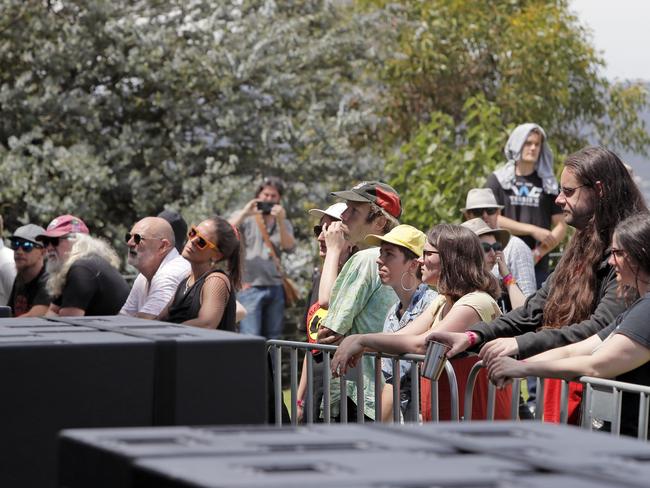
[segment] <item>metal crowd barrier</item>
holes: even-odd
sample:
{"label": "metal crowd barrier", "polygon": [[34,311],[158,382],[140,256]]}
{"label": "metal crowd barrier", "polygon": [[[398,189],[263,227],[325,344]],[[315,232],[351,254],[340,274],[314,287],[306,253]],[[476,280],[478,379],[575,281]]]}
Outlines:
{"label": "metal crowd barrier", "polygon": [[[336,351],[337,346],[278,340],[267,341],[273,360],[275,415],[275,425],[282,425],[283,388],[282,381],[282,349],[289,349],[290,367],[290,418],[293,425],[297,424],[297,394],[299,377],[298,350],[319,350],[323,352],[323,423],[330,423],[331,413],[331,400],[330,387],[331,373],[330,368],[331,354]],[[410,409],[404,419],[408,422],[418,422],[420,417],[419,365],[424,362],[424,355],[409,354],[393,355],[368,352],[363,355],[374,357],[375,419],[382,419],[381,402],[381,389],[382,381],[381,358],[391,358],[394,371],[400,371],[400,361],[407,361],[411,363],[410,373],[411,383],[411,398]],[[306,353],[307,388],[305,398],[304,421],[309,424],[314,422],[313,394],[314,362],[312,354]],[[453,366],[447,361],[445,367],[450,389],[451,420],[459,421],[458,386]],[[395,422],[401,422],[400,395],[400,381],[395,381],[393,385],[393,398],[392,417]],[[348,379],[341,376],[340,422],[348,423],[346,387]],[[363,376],[363,362],[359,361],[356,372],[357,391],[356,405],[364,405]],[[438,421],[438,382],[431,382],[431,405],[432,421]],[[360,423],[364,422],[364,408],[358,408],[356,421]]]}

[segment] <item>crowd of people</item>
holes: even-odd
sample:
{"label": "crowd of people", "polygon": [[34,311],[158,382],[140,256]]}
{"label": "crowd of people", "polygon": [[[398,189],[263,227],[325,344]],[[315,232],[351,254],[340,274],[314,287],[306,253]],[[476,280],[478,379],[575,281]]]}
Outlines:
{"label": "crowd of people", "polygon": [[[351,419],[362,413],[369,420],[390,420],[395,383],[400,382],[400,408],[404,413],[411,407],[411,376],[406,362],[393,372],[391,360],[382,362],[382,419],[375,419],[375,361],[363,352],[424,353],[430,339],[448,344],[462,392],[469,370],[480,357],[488,367],[477,380],[478,397],[485,400],[488,377],[503,388],[512,377],[539,376],[570,379],[585,374],[649,384],[650,330],[643,322],[650,282],[650,213],[629,171],[616,154],[602,147],[588,147],[565,158],[559,182],[554,175],[552,154],[542,127],[525,123],[514,130],[505,145],[506,164],[487,177],[485,188],[471,188],[459,213],[464,223],[437,223],[427,232],[399,222],[403,208],[398,191],[381,181],[366,181],[330,195],[340,201],[326,208],[308,211],[319,221],[312,229],[323,264],[314,276],[304,321],[307,342],[339,345],[331,363],[331,417],[338,421],[341,398]],[[33,223],[15,229],[9,240],[10,250],[0,246],[0,296],[15,316],[126,315],[277,338],[282,335],[285,304],[290,298],[282,257],[296,246],[293,228],[281,203],[285,184],[271,176],[261,182],[249,203],[226,219],[216,216],[189,227],[178,213],[167,211],[138,220],[125,237],[128,263],[139,272],[131,287],[120,273],[120,257],[104,240],[92,236],[81,217],[60,215],[43,228]],[[314,349],[314,411],[322,413],[323,369],[320,350]],[[554,271],[550,272],[548,254],[564,240],[568,225],[574,230]],[[421,379],[420,409],[424,419],[431,417],[427,380]],[[631,402],[624,398],[624,432],[631,432],[637,419]],[[548,382],[546,419],[553,419],[557,384]],[[496,418],[508,416],[509,392],[497,394]],[[298,390],[298,415],[302,415],[308,385],[304,367]],[[449,417],[449,400],[441,386],[440,418]],[[474,401],[473,419],[485,416],[486,402]],[[577,416],[580,390],[572,388],[572,416]],[[363,360],[363,382],[351,371]],[[338,376],[348,375],[347,391],[341,391]],[[357,388],[363,389],[364,405],[357,404]],[[478,356],[454,357],[466,350],[476,351]],[[531,412],[520,408],[522,418]]]}

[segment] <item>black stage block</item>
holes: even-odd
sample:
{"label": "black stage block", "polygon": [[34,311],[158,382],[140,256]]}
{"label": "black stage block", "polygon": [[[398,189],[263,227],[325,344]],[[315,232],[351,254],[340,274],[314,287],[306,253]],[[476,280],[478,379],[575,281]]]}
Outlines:
{"label": "black stage block", "polygon": [[231,333],[124,317],[68,317],[51,319],[0,319],[0,378],[4,394],[0,406],[0,455],[8,469],[0,469],[0,486],[41,487],[56,486],[56,438],[61,429],[79,427],[118,427],[190,424],[263,423],[266,419],[266,356],[264,339]]}
{"label": "black stage block", "polygon": [[0,403],[0,456],[2,467],[0,471],[0,487],[46,487],[55,485],[57,458],[57,434],[61,429],[77,427],[132,426],[151,424],[153,407],[154,344],[150,341],[118,334],[102,332],[92,329],[69,333],[68,327],[38,327],[39,331],[27,336],[28,329],[21,328],[23,335],[19,337],[7,335],[7,327],[2,327],[0,338],[0,381],[3,393]]}
{"label": "black stage block", "polygon": [[352,425],[323,425],[295,428],[259,427],[182,427],[75,430],[62,432],[60,447],[61,485],[71,488],[92,486],[100,488],[117,486],[127,488],[133,486],[132,469],[135,460],[185,457],[209,455],[237,458],[242,456],[284,453],[287,459],[310,452],[322,452],[407,451],[445,455],[456,454],[456,450],[447,446],[427,440],[396,435],[389,432],[373,431],[369,437],[367,427]]}
{"label": "black stage block", "polygon": [[211,330],[157,321],[118,316],[96,317],[60,318],[68,323],[128,334],[153,341],[156,345],[156,371],[154,425],[202,425],[261,424],[266,422],[267,383],[266,378],[266,347],[264,338],[216,330]]}

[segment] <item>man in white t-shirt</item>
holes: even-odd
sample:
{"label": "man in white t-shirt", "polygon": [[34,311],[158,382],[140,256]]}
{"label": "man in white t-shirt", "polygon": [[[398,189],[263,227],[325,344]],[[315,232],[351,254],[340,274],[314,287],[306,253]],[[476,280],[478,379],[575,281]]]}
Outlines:
{"label": "man in white t-shirt", "polygon": [[125,237],[127,245],[129,249],[127,261],[139,271],[129,295],[120,312],[121,315],[128,315],[148,319],[156,318],[173,297],[180,281],[187,276],[190,270],[189,262],[182,257],[175,248],[175,237],[171,226],[165,219],[157,217],[146,217],[135,224],[129,233]]}

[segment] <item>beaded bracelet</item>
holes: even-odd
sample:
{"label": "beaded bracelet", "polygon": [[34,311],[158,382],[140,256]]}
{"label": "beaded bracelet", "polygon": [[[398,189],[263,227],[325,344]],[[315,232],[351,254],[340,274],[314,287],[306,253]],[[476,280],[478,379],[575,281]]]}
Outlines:
{"label": "beaded bracelet", "polygon": [[477,341],[478,336],[475,332],[471,331],[465,331],[465,333],[468,338],[469,343],[469,347],[472,347]]}
{"label": "beaded bracelet", "polygon": [[515,284],[516,284],[516,280],[511,273],[509,273],[502,279],[504,286],[508,287],[509,286]]}

